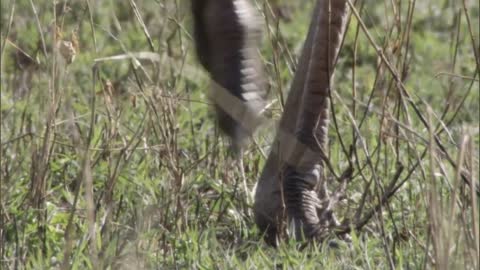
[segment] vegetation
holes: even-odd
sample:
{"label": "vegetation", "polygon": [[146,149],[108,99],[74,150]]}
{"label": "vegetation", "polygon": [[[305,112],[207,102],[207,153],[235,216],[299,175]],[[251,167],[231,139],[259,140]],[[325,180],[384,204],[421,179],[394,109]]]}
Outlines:
{"label": "vegetation", "polygon": [[[1,72],[0,255],[1,269],[335,269],[478,269],[479,265],[479,62],[479,7],[477,1],[430,0],[390,1],[357,0],[352,15],[336,69],[335,86],[332,90],[332,120],[329,133],[329,160],[333,167],[326,171],[332,191],[338,185],[334,178],[352,165],[354,171],[337,214],[340,220],[366,220],[365,225],[353,230],[351,246],[337,240],[337,247],[320,243],[305,245],[289,239],[287,230],[278,249],[267,246],[255,226],[251,207],[255,182],[261,172],[306,33],[314,1],[255,1],[265,18],[265,35],[262,53],[268,78],[271,103],[266,115],[270,119],[258,132],[240,162],[229,152],[228,141],[219,133],[211,114],[208,77],[197,62],[193,48],[188,0],[134,1],[47,1],[1,1]],[[248,183],[244,189],[242,173]]]}

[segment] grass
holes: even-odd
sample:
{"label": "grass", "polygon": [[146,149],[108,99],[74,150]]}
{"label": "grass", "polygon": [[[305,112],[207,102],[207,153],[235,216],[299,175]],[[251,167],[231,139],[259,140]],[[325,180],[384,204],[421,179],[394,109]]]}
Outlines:
{"label": "grass", "polygon": [[[478,191],[470,188],[472,182],[478,186],[479,154],[479,5],[474,1],[355,1],[359,17],[352,15],[337,67],[332,99],[334,113],[329,132],[329,159],[337,176],[353,164],[354,172],[347,188],[347,198],[336,211],[339,219],[355,221],[372,213],[365,226],[352,232],[352,244],[333,248],[317,242],[304,247],[286,236],[276,250],[264,244],[254,223],[250,199],[268,152],[307,29],[313,1],[285,1],[255,2],[266,18],[263,56],[273,106],[266,114],[272,120],[265,124],[245,153],[243,162],[249,190],[244,190],[237,161],[228,150],[228,142],[219,133],[211,113],[208,78],[195,59],[187,1],[59,1],[55,7],[51,1],[1,1],[1,180],[0,247],[1,269],[170,269],[174,268],[215,269],[478,269],[479,247]],[[279,5],[292,19],[277,20],[271,12]]]}

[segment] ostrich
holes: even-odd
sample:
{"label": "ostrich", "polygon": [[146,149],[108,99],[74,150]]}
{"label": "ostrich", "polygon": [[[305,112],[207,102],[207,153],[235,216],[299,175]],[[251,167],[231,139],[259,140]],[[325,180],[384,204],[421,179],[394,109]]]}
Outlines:
{"label": "ostrich", "polygon": [[[254,206],[254,212],[256,224],[264,234],[267,242],[276,245],[280,222],[287,216],[290,224],[297,239],[323,239],[329,226],[338,224],[329,204],[325,178],[322,174],[323,161],[326,152],[329,114],[329,93],[334,67],[339,51],[345,27],[348,10],[347,0],[317,0],[308,33],[274,142],[270,153],[256,188]],[[260,61],[257,53],[261,35],[261,24],[258,16],[248,0],[192,0],[192,6],[197,54],[200,62],[210,74],[214,85],[214,100],[220,128],[232,139],[232,145],[239,150],[261,121],[261,113],[264,105],[265,93]]]}

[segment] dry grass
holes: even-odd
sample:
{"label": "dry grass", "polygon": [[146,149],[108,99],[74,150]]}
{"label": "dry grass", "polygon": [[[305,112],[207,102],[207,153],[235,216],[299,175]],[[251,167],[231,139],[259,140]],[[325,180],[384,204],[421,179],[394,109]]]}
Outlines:
{"label": "dry grass", "polygon": [[[256,1],[266,21],[263,56],[269,82],[271,105],[266,115],[269,119],[243,156],[243,169],[239,167],[210,116],[207,77],[196,61],[192,47],[190,18],[186,1],[71,1],[59,1],[55,7],[51,1],[1,1],[1,78],[0,249],[2,269],[94,269],[211,268],[270,269],[310,268],[341,269],[478,269],[479,263],[479,88],[479,5],[474,1],[351,1],[352,15],[336,70],[327,170],[331,191],[342,187],[334,180],[353,167],[346,191],[346,199],[339,202],[337,215],[346,225],[343,230],[352,232],[352,246],[341,245],[336,249],[314,244],[302,247],[286,236],[278,250],[264,245],[253,222],[250,193],[260,173],[280,115],[308,23],[312,1]],[[242,171],[247,181],[244,189]]]}

